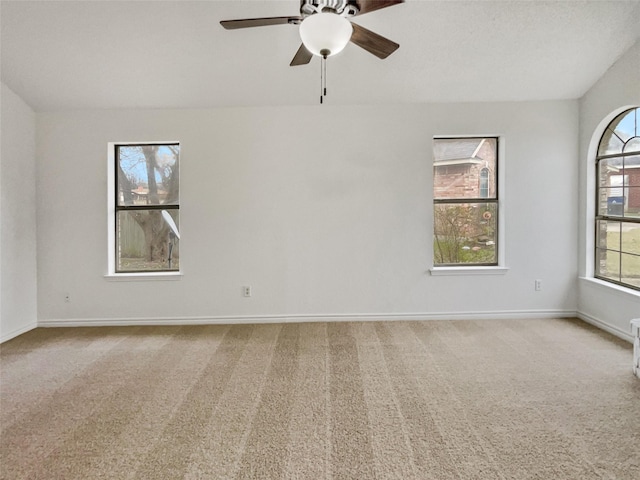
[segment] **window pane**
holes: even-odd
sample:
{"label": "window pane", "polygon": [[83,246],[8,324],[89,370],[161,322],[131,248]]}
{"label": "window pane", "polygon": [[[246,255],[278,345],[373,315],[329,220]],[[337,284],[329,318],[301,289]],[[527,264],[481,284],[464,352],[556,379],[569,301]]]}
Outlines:
{"label": "window pane", "polygon": [[625,186],[640,187],[640,155],[634,155],[632,156],[625,157],[624,166],[624,173],[626,177]]}
{"label": "window pane", "polygon": [[628,188],[625,188],[625,194],[624,215],[625,217],[636,218],[640,218],[640,187],[632,187]]}
{"label": "window pane", "polygon": [[638,255],[640,255],[640,224],[638,224],[627,222],[621,222],[621,232],[622,238],[621,243],[621,247],[622,252]]}
{"label": "window pane", "polygon": [[471,204],[434,204],[434,264],[438,265],[457,264],[497,264],[496,236],[497,203],[473,203]]}
{"label": "window pane", "polygon": [[621,153],[624,144],[622,140],[617,136],[614,133],[610,128],[607,128],[604,133],[599,146],[598,152],[598,156],[607,155],[618,153]]}
{"label": "window pane", "polygon": [[637,286],[640,286],[640,256],[636,255],[623,254],[621,256],[621,281],[625,283],[630,284]]}
{"label": "window pane", "polygon": [[160,271],[179,270],[179,210],[175,209],[168,210],[147,210],[121,211],[117,212],[116,227],[116,257],[117,271],[121,272],[132,271]]}
{"label": "window pane", "polygon": [[134,146],[120,146],[116,149],[118,170],[118,205],[150,205],[171,204],[175,205],[179,203],[179,145],[136,145]]}
{"label": "window pane", "polygon": [[635,114],[634,110],[628,110],[630,111],[624,112],[615,119],[614,120],[609,127],[609,128],[613,130],[620,139],[624,142],[626,142],[630,139],[636,135],[636,121]]}
{"label": "window pane", "polygon": [[623,165],[623,157],[616,157],[612,158],[606,159],[601,159],[598,163],[598,167],[599,187],[607,187],[611,185],[610,177],[613,175],[620,175],[622,171]]}
{"label": "window pane", "polygon": [[619,250],[620,246],[620,239],[621,223],[613,221],[598,221],[596,225],[597,231],[597,247],[604,249],[608,249]]}
{"label": "window pane", "polygon": [[609,250],[596,249],[596,275],[618,281],[620,280],[620,254],[621,253]]}
{"label": "window pane", "polygon": [[608,199],[608,190],[600,188],[598,191],[597,215],[607,215],[608,211],[608,207],[607,203]]}
{"label": "window pane", "polygon": [[640,137],[635,137],[626,142],[624,147],[623,150],[624,153],[629,153],[640,152]]}
{"label": "window pane", "polygon": [[[622,113],[615,118],[609,125],[605,131],[599,145],[598,156],[623,152],[624,144],[634,137],[638,135],[637,114],[637,109],[633,109]],[[630,151],[628,146],[625,150]]]}
{"label": "window pane", "polygon": [[486,169],[486,179],[483,183],[486,187],[486,198],[496,198],[496,180],[497,138],[461,138],[459,139],[434,139],[434,198],[439,199],[483,198],[482,188],[483,184],[481,177],[483,169]]}
{"label": "window pane", "polygon": [[601,188],[600,191],[599,214],[603,215],[618,216],[622,216],[624,209],[624,193],[622,187],[616,187],[612,188]]}

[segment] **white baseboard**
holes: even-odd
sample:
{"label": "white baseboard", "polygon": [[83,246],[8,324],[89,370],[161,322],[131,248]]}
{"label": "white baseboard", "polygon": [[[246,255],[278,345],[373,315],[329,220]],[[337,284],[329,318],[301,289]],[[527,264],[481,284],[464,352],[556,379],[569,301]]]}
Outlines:
{"label": "white baseboard", "polygon": [[516,319],[565,318],[576,317],[617,337],[632,343],[633,339],[631,334],[585,313],[572,310],[512,310],[506,311],[429,313],[357,314],[337,314],[269,315],[223,316],[166,317],[97,318],[83,319],[46,319],[14,331],[0,338],[1,343],[37,327],[74,327],[97,326],[133,326],[190,325],[249,324],[270,323],[338,322],[359,321],[394,321],[411,320],[422,321],[445,320],[471,320]]}
{"label": "white baseboard", "polygon": [[633,344],[633,337],[630,332],[626,332],[622,330],[615,326],[609,324],[602,320],[596,318],[588,314],[581,312],[577,312],[577,316],[582,320],[615,336],[619,338],[627,341]]}
{"label": "white baseboard", "polygon": [[381,314],[377,313],[361,314],[322,314],[222,316],[123,318],[64,319],[46,319],[38,321],[38,326],[43,327],[115,326],[135,326],[148,325],[152,326],[169,325],[243,324],[274,323],[331,322],[366,321],[443,320],[473,320],[559,318],[576,317],[576,310],[513,310],[509,311],[429,313],[389,313]]}
{"label": "white baseboard", "polygon": [[15,330],[6,334],[3,333],[0,337],[0,343],[3,343],[38,327],[38,323],[34,322],[24,327]]}

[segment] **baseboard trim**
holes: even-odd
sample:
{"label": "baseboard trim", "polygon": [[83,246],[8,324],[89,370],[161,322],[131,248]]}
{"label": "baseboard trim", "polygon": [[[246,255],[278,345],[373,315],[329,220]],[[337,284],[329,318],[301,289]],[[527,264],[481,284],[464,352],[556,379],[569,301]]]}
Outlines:
{"label": "baseboard trim", "polygon": [[0,336],[0,343],[3,343],[38,327],[38,323],[32,322],[26,326],[15,330],[7,334]]}
{"label": "baseboard trim", "polygon": [[590,315],[583,312],[577,312],[577,317],[584,321],[617,337],[628,342],[633,343],[633,337],[630,332],[626,332],[618,328]]}
{"label": "baseboard trim", "polygon": [[276,323],[331,322],[365,321],[440,320],[473,320],[561,318],[576,317],[576,310],[513,310],[507,311],[472,312],[429,313],[351,314],[314,314],[292,315],[267,315],[182,317],[116,318],[70,319],[46,319],[38,321],[38,326],[43,327],[119,326],[138,326],[147,325],[151,326],[172,325],[233,324]]}

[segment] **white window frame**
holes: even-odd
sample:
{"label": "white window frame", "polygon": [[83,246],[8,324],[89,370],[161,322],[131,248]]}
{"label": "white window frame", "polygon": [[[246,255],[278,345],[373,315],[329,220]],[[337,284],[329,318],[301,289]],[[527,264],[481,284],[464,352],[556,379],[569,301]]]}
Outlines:
{"label": "white window frame", "polygon": [[[589,155],[590,175],[593,179],[593,183],[588,187],[593,200],[587,231],[592,241],[587,240],[587,255],[591,257],[587,261],[590,280],[624,292],[631,292],[636,296],[640,295],[640,288],[627,283],[602,276],[596,275],[596,264],[598,256],[597,225],[598,221],[616,221],[630,223],[639,223],[637,218],[605,214],[599,212],[599,185],[600,181],[599,162],[608,158],[634,156],[635,151],[625,153],[606,155],[599,155],[599,148],[607,129],[619,116],[633,110],[640,109],[638,105],[632,105],[618,109],[601,122],[601,126],[593,136]],[[617,250],[611,250],[621,252]]]}
{"label": "white window frame", "polygon": [[[506,265],[506,249],[505,214],[506,210],[505,179],[505,163],[506,139],[502,134],[492,134],[444,135],[433,136],[433,140],[441,139],[490,138],[497,138],[498,142],[497,175],[498,216],[497,223],[498,233],[497,237],[498,245],[497,265],[483,266],[464,265],[446,266],[435,266],[433,259],[433,243],[429,253],[431,257],[431,266],[428,273],[433,276],[460,276],[483,275],[504,275],[510,270]],[[430,203],[432,220],[434,216],[434,204],[433,199]],[[434,182],[431,178],[431,194],[432,200],[434,195]],[[430,236],[431,242],[433,242],[434,224],[432,222]],[[431,154],[430,159],[430,167],[433,163],[433,158]]]}
{"label": "white window frame", "polygon": [[181,261],[179,271],[147,272],[116,272],[116,240],[115,236],[116,224],[115,191],[116,193],[116,147],[122,145],[155,145],[176,144],[180,145],[180,141],[173,141],[139,141],[117,142],[109,142],[107,148],[107,241],[107,272],[103,277],[108,280],[117,280],[134,281],[141,280],[145,281],[150,280],[179,280],[183,275],[183,266]]}

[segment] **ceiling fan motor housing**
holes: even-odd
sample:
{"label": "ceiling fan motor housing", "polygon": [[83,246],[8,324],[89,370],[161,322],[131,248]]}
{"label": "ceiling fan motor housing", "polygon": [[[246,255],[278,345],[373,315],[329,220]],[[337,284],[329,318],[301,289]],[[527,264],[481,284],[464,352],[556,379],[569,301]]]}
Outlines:
{"label": "ceiling fan motor housing", "polygon": [[300,11],[302,15],[311,15],[315,13],[326,12],[331,12],[348,17],[356,15],[359,11],[356,5],[348,0],[301,0],[301,6]]}

